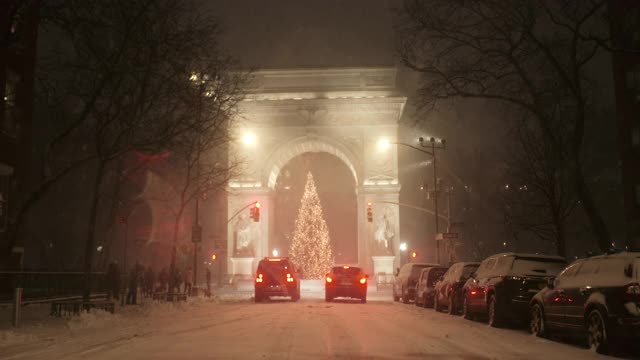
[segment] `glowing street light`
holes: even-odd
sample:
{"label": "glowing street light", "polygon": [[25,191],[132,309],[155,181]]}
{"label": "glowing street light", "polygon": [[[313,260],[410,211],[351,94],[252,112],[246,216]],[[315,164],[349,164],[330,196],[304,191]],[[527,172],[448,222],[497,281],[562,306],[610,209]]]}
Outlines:
{"label": "glowing street light", "polygon": [[255,145],[256,141],[255,136],[251,133],[245,133],[243,136],[242,141],[245,145],[249,145],[250,146]]}
{"label": "glowing street light", "polygon": [[277,257],[279,253],[277,249],[274,248],[272,252],[272,255],[275,257]]}
{"label": "glowing street light", "polygon": [[381,138],[378,142],[377,147],[378,145],[378,149],[384,151],[390,148],[391,144],[391,142],[386,138]]}
{"label": "glowing street light", "polygon": [[399,248],[401,251],[405,251],[407,250],[407,246],[406,242],[402,242],[402,244],[401,242]]}

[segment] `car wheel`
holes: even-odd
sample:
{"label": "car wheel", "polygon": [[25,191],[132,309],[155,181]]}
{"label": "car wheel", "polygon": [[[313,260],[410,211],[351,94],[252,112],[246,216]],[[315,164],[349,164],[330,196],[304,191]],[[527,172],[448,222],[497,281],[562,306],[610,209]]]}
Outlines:
{"label": "car wheel", "polygon": [[453,294],[450,294],[448,298],[448,314],[452,315],[456,315],[457,313],[457,311],[455,307],[453,296]]}
{"label": "car wheel", "polygon": [[334,299],[327,293],[325,293],[325,300],[326,302],[330,302]]}
{"label": "car wheel", "polygon": [[439,312],[441,308],[439,302],[439,296],[437,295],[434,296],[433,305],[434,303],[433,307],[436,312]]}
{"label": "car wheel", "polygon": [[499,316],[500,315],[494,294],[489,297],[488,308],[488,324],[492,327],[500,327],[501,324]]}
{"label": "car wheel", "polygon": [[421,305],[420,300],[419,302],[419,298],[416,292],[416,296],[414,302],[414,303],[416,307],[420,307]]}
{"label": "car wheel", "polygon": [[366,296],[362,298],[361,299],[361,303],[363,303],[363,304],[367,302]]}
{"label": "car wheel", "polygon": [[402,301],[404,304],[408,304],[409,303],[408,294],[408,290],[407,292],[404,286],[402,288]]}
{"label": "car wheel", "polygon": [[423,297],[423,304],[422,304],[424,308],[428,308],[429,306],[428,299],[427,301],[427,297],[426,293]]}
{"label": "car wheel", "polygon": [[586,326],[587,328],[588,344],[591,350],[603,354],[607,353],[608,347],[608,341],[606,325],[602,312],[597,309],[593,309],[589,314],[587,318]]}
{"label": "car wheel", "polygon": [[535,303],[530,311],[530,332],[534,335],[538,337],[546,337],[546,327],[543,310],[541,304]]}
{"label": "car wheel", "polygon": [[300,293],[298,292],[292,296],[292,301],[296,302],[300,300]]}
{"label": "car wheel", "polygon": [[256,293],[254,297],[255,304],[256,303],[258,303],[262,301],[262,296],[260,294]]}
{"label": "car wheel", "polygon": [[393,288],[393,300],[394,302],[398,302],[400,298],[397,294],[396,291],[396,287],[394,283],[392,290]]}

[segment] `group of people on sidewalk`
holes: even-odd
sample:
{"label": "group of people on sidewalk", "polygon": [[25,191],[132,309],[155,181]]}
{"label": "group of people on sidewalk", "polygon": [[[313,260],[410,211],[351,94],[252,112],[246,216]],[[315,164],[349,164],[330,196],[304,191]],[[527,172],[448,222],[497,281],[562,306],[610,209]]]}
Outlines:
{"label": "group of people on sidewalk", "polygon": [[[151,297],[155,293],[179,293],[182,285],[183,291],[187,296],[193,295],[193,288],[194,276],[193,271],[190,267],[183,273],[180,269],[176,268],[173,274],[173,283],[172,285],[170,275],[166,268],[162,268],[160,272],[156,275],[154,269],[150,266],[145,267],[137,262],[130,270],[128,276],[125,278],[127,283],[126,294],[126,304],[137,304],[137,294],[140,289],[145,297]],[[110,299],[120,300],[121,287],[121,276],[117,261],[114,261],[109,264],[106,276],[108,295]],[[208,268],[206,270],[206,281],[207,289],[204,295],[211,296],[210,285],[211,274]]]}

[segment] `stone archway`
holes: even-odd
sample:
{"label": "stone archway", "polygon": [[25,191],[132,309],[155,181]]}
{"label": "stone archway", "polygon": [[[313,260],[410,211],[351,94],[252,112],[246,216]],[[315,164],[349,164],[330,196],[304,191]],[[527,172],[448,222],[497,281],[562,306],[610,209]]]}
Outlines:
{"label": "stone archway", "polygon": [[[399,212],[397,206],[383,202],[398,203],[400,187],[398,180],[397,150],[394,146],[382,151],[377,145],[382,138],[392,142],[396,141],[399,120],[406,101],[395,89],[396,68],[343,68],[337,69],[269,70],[254,73],[249,95],[241,105],[241,117],[233,131],[238,139],[255,139],[255,142],[240,142],[232,144],[230,155],[243,160],[242,175],[230,181],[228,191],[228,217],[252,201],[261,201],[261,222],[249,224],[255,258],[234,260],[234,238],[237,224],[231,221],[227,231],[227,253],[230,259],[227,271],[235,275],[252,275],[258,259],[269,255],[270,240],[273,236],[273,221],[270,211],[273,207],[274,185],[283,166],[294,157],[309,152],[324,152],[336,156],[350,169],[356,184],[358,244],[358,263],[371,273],[378,272],[392,273],[399,259],[395,257],[399,236]],[[374,202],[374,222],[367,222],[366,211],[368,201]],[[374,267],[374,258],[386,258],[384,267],[379,263]],[[388,248],[380,249],[379,244],[387,244]]]}

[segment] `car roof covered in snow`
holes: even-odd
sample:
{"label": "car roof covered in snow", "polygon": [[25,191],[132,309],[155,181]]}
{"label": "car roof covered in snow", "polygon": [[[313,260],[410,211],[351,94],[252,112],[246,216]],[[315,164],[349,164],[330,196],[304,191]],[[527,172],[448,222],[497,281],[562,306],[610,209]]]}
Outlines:
{"label": "car roof covered in snow", "polygon": [[508,252],[504,252],[506,253],[501,253],[493,255],[486,258],[499,257],[508,256],[512,256],[520,258],[535,258],[552,260],[563,261],[567,262],[566,261],[564,257],[552,255],[547,255],[531,253],[522,253]]}
{"label": "car roof covered in snow", "polygon": [[597,255],[586,258],[586,259],[601,258],[623,258],[627,259],[640,258],[640,252],[630,252],[624,251],[622,252],[614,253]]}

